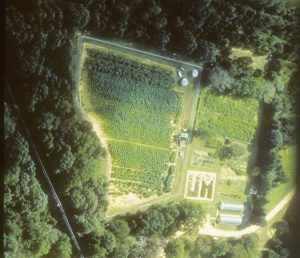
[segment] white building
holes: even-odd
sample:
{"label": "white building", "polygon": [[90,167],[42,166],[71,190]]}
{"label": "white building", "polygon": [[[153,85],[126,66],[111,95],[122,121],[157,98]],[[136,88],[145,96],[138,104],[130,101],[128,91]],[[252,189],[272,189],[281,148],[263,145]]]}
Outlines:
{"label": "white building", "polygon": [[242,203],[236,202],[231,202],[221,201],[220,206],[220,210],[225,211],[231,211],[242,212],[244,209],[244,205]]}
{"label": "white building", "polygon": [[183,77],[180,81],[180,84],[185,87],[186,86],[187,86],[189,82],[188,82],[187,78]]}
{"label": "white building", "polygon": [[242,222],[242,217],[239,215],[220,214],[219,215],[217,219],[217,223],[222,224],[223,224],[240,225]]}

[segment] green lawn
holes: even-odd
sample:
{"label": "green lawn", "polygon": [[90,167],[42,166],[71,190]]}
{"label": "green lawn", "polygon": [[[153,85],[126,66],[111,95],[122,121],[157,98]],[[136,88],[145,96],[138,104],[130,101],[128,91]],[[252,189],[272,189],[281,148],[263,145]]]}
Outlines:
{"label": "green lawn", "polygon": [[265,208],[265,212],[267,213],[274,208],[279,201],[284,198],[287,193],[291,190],[294,185],[294,179],[296,170],[297,160],[297,153],[296,146],[288,146],[284,148],[279,152],[279,153],[284,172],[288,180],[286,183],[281,183],[276,187],[275,187],[268,192],[267,199],[268,201],[264,208]]}

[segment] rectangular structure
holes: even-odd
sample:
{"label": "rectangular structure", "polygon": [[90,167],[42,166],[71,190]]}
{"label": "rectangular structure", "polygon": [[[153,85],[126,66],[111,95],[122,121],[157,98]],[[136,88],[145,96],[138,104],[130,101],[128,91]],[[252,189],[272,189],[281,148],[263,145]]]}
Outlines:
{"label": "rectangular structure", "polygon": [[242,222],[242,217],[239,215],[220,214],[219,215],[217,219],[217,223],[222,224],[223,224],[240,225]]}

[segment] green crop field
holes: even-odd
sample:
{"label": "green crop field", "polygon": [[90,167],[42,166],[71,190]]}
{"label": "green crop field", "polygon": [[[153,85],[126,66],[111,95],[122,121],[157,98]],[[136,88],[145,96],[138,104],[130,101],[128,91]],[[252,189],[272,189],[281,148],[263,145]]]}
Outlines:
{"label": "green crop field", "polygon": [[101,127],[107,139],[109,151],[111,155],[113,168],[111,176],[121,190],[126,188],[123,184],[127,185],[127,190],[137,193],[145,194],[161,192],[168,168],[166,163],[170,161],[171,153],[170,147],[171,141],[171,135],[174,131],[174,126],[170,121],[178,116],[180,109],[180,100],[173,89],[175,85],[174,76],[171,69],[162,69],[162,67],[153,65],[153,62],[147,63],[138,61],[137,57],[131,58],[115,53],[86,47],[87,55],[84,61],[81,76],[82,83],[81,98],[85,111],[98,117],[101,122]]}
{"label": "green crop field", "polygon": [[203,91],[204,96],[201,105],[199,106],[197,126],[201,131],[213,136],[220,136],[241,141],[251,142],[255,134],[256,128],[258,124],[257,111],[258,113],[258,100],[252,99],[235,99],[231,97],[223,96],[218,96],[208,91]]}

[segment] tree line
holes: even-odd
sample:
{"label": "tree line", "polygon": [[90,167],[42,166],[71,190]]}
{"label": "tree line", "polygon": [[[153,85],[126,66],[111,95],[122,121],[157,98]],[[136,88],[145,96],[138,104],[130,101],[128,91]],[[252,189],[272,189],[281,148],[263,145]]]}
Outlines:
{"label": "tree line", "polygon": [[193,241],[186,237],[172,239],[166,244],[165,251],[167,258],[183,258],[187,257],[196,258],[222,258],[220,257],[237,258],[244,257],[251,258],[255,258],[259,257],[259,239],[258,235],[254,234],[250,234],[241,237],[240,239],[230,239],[226,240],[222,239],[215,240],[210,236],[199,236]]}
{"label": "tree line", "polygon": [[5,173],[4,178],[4,231],[3,244],[5,257],[19,257],[23,255],[30,257],[41,257],[45,255],[56,257],[71,257],[72,252],[72,248],[69,237],[56,218],[53,217],[53,211],[50,211],[50,204],[55,200],[48,200],[48,196],[39,180],[39,172],[30,154],[29,145],[22,133],[18,121],[9,105],[5,103],[4,115],[5,127],[4,135],[5,145],[4,169]]}

